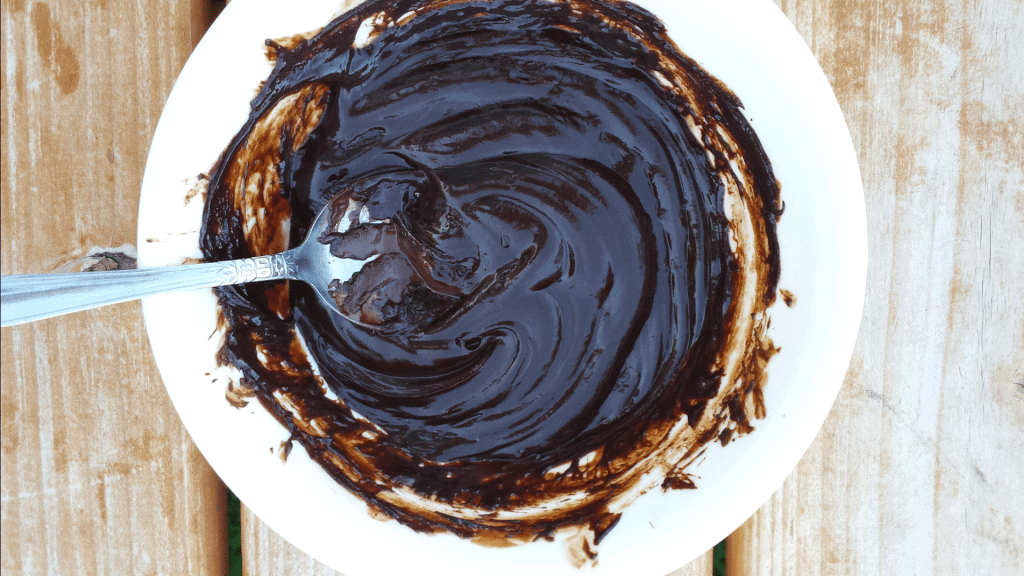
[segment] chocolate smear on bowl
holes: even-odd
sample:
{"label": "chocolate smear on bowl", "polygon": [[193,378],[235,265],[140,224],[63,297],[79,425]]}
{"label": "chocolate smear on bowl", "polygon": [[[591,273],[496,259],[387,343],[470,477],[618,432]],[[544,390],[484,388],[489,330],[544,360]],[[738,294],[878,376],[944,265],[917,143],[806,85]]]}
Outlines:
{"label": "chocolate smear on bowl", "polygon": [[575,534],[589,562],[628,504],[645,490],[699,487],[683,470],[709,442],[734,440],[765,415],[761,389],[775,348],[766,334],[779,273],[776,221],[781,213],[778,183],[736,96],[675,47],[658,18],[625,1],[370,1],[340,16],[316,34],[268,44],[275,67],[252,103],[251,115],[211,173],[200,246],[209,261],[271,254],[301,243],[318,211],[331,205],[332,231],[319,237],[339,258],[377,257],[352,279],[330,286],[342,312],[366,325],[355,325],[320,303],[310,288],[298,282],[217,288],[226,333],[218,361],[239,368],[249,391],[329,474],[379,512],[422,532],[447,531],[491,546]]}

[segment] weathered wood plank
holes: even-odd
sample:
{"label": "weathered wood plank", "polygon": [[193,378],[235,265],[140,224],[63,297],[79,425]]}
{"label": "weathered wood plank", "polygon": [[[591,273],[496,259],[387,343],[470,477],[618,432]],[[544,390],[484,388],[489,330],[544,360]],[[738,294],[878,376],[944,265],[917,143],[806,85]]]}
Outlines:
{"label": "weathered wood plank", "polygon": [[[138,303],[131,303],[2,330],[2,416],[2,506],[0,562],[4,574],[225,574],[227,569],[224,488],[189,440],[165,393],[150,352]],[[139,190],[151,135],[174,80],[205,25],[206,1],[116,3],[79,0],[49,3],[20,0],[5,1],[0,7],[2,35],[0,193],[0,268],[3,274],[48,272],[96,247],[117,247],[135,243]]]}
{"label": "weathered wood plank", "polygon": [[1024,565],[1024,301],[1024,119],[1024,6],[1013,0],[970,2],[784,0],[781,4],[820,60],[844,109],[860,159],[868,211],[870,256],[866,307],[855,354],[840,397],[818,439],[780,491],[728,540],[729,576],[757,575],[942,574],[1011,574]]}

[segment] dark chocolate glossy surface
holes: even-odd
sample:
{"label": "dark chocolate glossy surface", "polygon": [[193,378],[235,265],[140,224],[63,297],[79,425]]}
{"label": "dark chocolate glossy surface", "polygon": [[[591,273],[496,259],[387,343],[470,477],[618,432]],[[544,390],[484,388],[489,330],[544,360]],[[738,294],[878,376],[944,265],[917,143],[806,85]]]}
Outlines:
{"label": "dark chocolate glossy surface", "polygon": [[[628,469],[648,457],[680,418],[695,427],[722,389],[721,367],[736,287],[744,276],[731,249],[725,203],[730,181],[744,181],[754,203],[755,239],[763,266],[756,277],[764,308],[773,298],[779,268],[775,226],[779,192],[769,164],[734,95],[674,48],[656,18],[629,4],[596,2],[497,2],[368,1],[309,40],[270,44],[276,68],[253,103],[252,115],[212,174],[201,245],[207,259],[235,258],[276,251],[302,241],[316,212],[331,202],[339,231],[321,238],[338,257],[377,258],[348,283],[333,286],[341,310],[378,329],[363,329],[331,314],[305,285],[231,287],[219,291],[228,333],[220,360],[240,367],[246,378],[235,393],[256,396],[334,477],[386,513],[420,530],[443,528],[467,537],[488,533],[541,537],[562,526],[588,524],[598,540],[619,518],[603,505],[634,478]],[[588,494],[580,505],[511,522],[487,519],[487,512],[529,507],[575,491]],[[390,495],[398,489],[477,513],[473,520],[428,510]],[[296,328],[320,371],[321,386],[295,337]],[[723,433],[709,428],[685,453]],[[684,474],[662,486],[688,486]],[[549,471],[568,461],[564,474]]]}

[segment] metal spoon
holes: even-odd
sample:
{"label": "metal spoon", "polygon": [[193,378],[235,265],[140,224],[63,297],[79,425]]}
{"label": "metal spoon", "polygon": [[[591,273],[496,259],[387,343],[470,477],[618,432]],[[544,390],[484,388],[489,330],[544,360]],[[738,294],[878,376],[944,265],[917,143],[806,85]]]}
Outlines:
{"label": "metal spoon", "polygon": [[[318,239],[330,223],[328,203],[317,215],[304,242],[298,247],[273,255],[211,263],[101,272],[18,275],[0,277],[0,326],[9,326],[163,293],[237,284],[278,280],[300,280],[310,285],[325,305],[343,315],[328,291],[329,284],[336,279],[344,283],[375,257],[364,260],[337,258],[331,254],[329,244],[321,244]],[[359,323],[346,315],[354,323]]]}

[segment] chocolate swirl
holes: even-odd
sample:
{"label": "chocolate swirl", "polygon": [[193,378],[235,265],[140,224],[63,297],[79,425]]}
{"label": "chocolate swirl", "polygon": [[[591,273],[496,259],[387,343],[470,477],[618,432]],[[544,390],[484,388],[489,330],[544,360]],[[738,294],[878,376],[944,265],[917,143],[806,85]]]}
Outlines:
{"label": "chocolate swirl", "polygon": [[240,367],[245,379],[231,394],[256,396],[328,472],[377,508],[419,530],[445,529],[464,536],[538,537],[568,526],[588,526],[599,539],[618,519],[615,503],[636,486],[644,472],[659,470],[666,487],[688,485],[682,466],[710,439],[751,429],[746,412],[759,409],[759,386],[773,349],[763,334],[778,275],[778,188],[769,163],[735,96],[674,47],[657,18],[626,2],[373,0],[343,15],[311,38],[267,43],[276,67],[252,104],[252,114],[211,175],[201,246],[210,261],[271,253],[302,242],[316,213],[330,203],[336,231],[321,238],[339,258],[376,258],[351,280],[331,286],[343,312],[374,327],[360,328],[323,306],[305,284],[253,285],[218,289],[227,329],[220,361]]}

